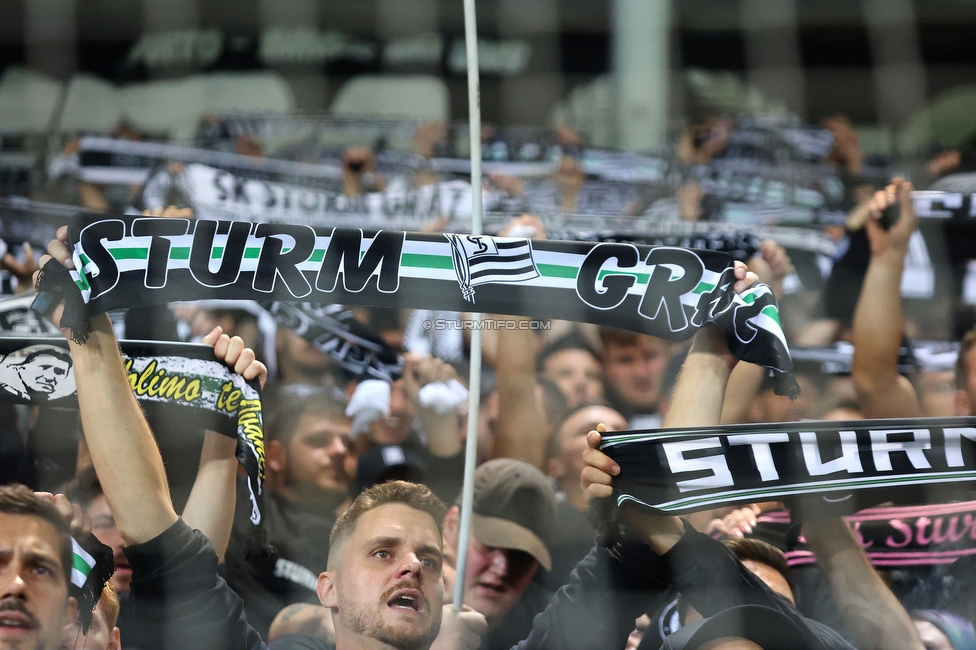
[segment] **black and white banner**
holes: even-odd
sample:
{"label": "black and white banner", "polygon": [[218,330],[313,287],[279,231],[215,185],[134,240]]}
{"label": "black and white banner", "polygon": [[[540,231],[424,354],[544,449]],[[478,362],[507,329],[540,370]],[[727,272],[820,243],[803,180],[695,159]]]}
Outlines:
{"label": "black and white banner", "polygon": [[343,178],[339,163],[315,164],[256,157],[168,144],[122,140],[100,137],[86,137],[81,139],[77,156],[56,158],[49,170],[50,175],[70,174],[85,182],[100,184],[115,184],[138,185],[144,183],[152,170],[172,161],[187,164],[213,165],[238,174],[272,178],[302,179],[302,184],[327,183],[333,184]]}
{"label": "black and white banner", "polygon": [[777,307],[769,287],[759,284],[739,296],[732,289],[735,280],[731,256],[724,253],[617,243],[594,244],[466,235],[430,235],[405,232],[313,227],[301,225],[94,215],[77,215],[68,230],[76,268],[71,274],[91,314],[119,308],[196,299],[242,299],[376,305],[409,308],[513,314],[609,325],[673,340],[686,340],[701,326],[712,321],[724,331],[731,351],[740,358],[772,369],[788,382],[781,389],[794,394],[791,362]]}
{"label": "black and white banner", "polygon": [[907,503],[946,501],[961,494],[971,497],[976,475],[976,418],[925,418],[905,419],[784,423],[605,433],[600,448],[620,465],[621,472],[613,481],[618,506],[630,502],[662,514],[679,514],[738,504],[781,501],[798,505],[805,514],[820,512],[847,514],[884,501]]}
{"label": "black and white banner", "polygon": [[391,381],[401,378],[404,368],[404,359],[370,328],[360,322],[340,304],[320,305],[301,303],[263,301],[258,304],[272,315],[279,326],[288,328],[308,341],[313,347],[327,355],[340,367],[357,378],[367,378]]}
{"label": "black and white banner", "polygon": [[[384,191],[349,197],[338,191],[260,179],[201,164],[187,164],[175,172],[162,168],[151,175],[143,188],[142,203],[146,209],[164,208],[171,204],[193,208],[196,218],[213,219],[236,219],[315,224],[330,223],[383,226],[393,220],[410,219],[417,228],[427,221],[443,217],[471,220],[471,185],[464,181],[448,181],[415,188],[396,183]],[[485,191],[484,207],[487,211],[494,207],[499,197],[497,192]]]}
{"label": "black and white banner", "polygon": [[[137,341],[121,341],[123,357],[130,385],[136,397],[149,414],[156,412],[179,421],[181,427],[208,429],[237,439],[237,458],[247,473],[252,503],[251,522],[256,526],[261,524],[263,513],[264,474],[265,460],[262,405],[257,383],[249,382],[213,357],[213,347],[201,345]],[[0,342],[0,402],[69,407],[77,405],[76,386],[71,359],[65,338],[25,338],[1,337]]]}

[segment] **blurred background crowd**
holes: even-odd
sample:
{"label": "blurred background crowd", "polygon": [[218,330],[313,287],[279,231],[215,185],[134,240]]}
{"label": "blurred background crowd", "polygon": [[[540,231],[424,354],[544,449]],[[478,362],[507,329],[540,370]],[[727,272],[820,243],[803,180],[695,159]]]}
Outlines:
{"label": "blurred background crowd", "polygon": [[[667,244],[727,251],[748,264],[776,293],[803,394],[796,400],[778,396],[760,370],[727,396],[723,423],[752,423],[874,416],[852,372],[857,311],[872,254],[867,201],[897,175],[913,181],[919,226],[910,236],[891,316],[904,319],[896,369],[914,388],[923,416],[970,415],[965,359],[974,347],[976,284],[976,5],[959,0],[478,0],[486,232],[521,237]],[[0,337],[52,334],[26,309],[38,253],[54,229],[80,208],[90,211],[447,232],[470,229],[468,110],[461,3],[438,0],[243,0],[0,0],[0,288]],[[238,517],[226,554],[224,576],[245,600],[252,624],[265,634],[280,610],[297,602],[316,603],[314,577],[325,568],[328,533],[338,513],[364,488],[392,477],[425,482],[449,505],[460,491],[466,418],[478,418],[480,462],[508,456],[525,460],[547,479],[532,488],[553,501],[553,515],[533,532],[547,543],[547,560],[514,550],[485,612],[493,631],[485,647],[510,647],[594,542],[579,479],[586,433],[600,421],[612,429],[660,427],[688,345],[582,323],[486,316],[504,324],[485,333],[480,413],[423,405],[419,391],[430,383],[468,380],[470,314],[351,306],[342,316],[405,358],[404,375],[390,385],[383,416],[355,432],[347,408],[362,380],[254,303],[182,303],[112,314],[117,333],[127,339],[198,341],[216,325],[243,339],[272,370],[264,399],[269,532],[279,554],[256,562],[242,548],[249,500],[238,495]],[[125,564],[81,436],[75,410],[5,404],[0,422],[0,480],[52,491],[67,483]],[[173,422],[154,424],[178,510],[188,500],[204,437]],[[947,564],[888,570],[889,584],[910,610],[945,609]],[[700,529],[743,538],[776,503],[714,512],[700,518]],[[919,615],[954,638],[957,650],[976,648],[971,625],[944,612]],[[842,629],[841,615],[806,592],[808,610]],[[126,590],[124,569],[115,588]]]}

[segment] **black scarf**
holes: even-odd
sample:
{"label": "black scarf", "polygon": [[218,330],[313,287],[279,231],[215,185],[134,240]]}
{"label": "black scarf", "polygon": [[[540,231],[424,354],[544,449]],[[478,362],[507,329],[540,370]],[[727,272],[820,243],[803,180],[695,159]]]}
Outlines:
{"label": "black scarf", "polygon": [[[265,459],[262,409],[260,395],[256,382],[248,382],[213,357],[213,348],[202,345],[137,341],[121,341],[122,353],[130,385],[143,408],[164,410],[187,428],[209,429],[237,440],[236,457],[247,473],[252,506],[250,520],[258,528],[263,518],[264,476]],[[52,406],[74,406],[77,402],[75,380],[66,341],[62,338],[0,338],[0,402]]]}
{"label": "black scarf", "polygon": [[83,299],[65,310],[74,323],[106,310],[186,300],[221,298],[378,305],[409,308],[513,314],[587,322],[618,327],[673,340],[684,340],[708,322],[723,329],[730,349],[738,358],[770,368],[779,379],[779,394],[796,395],[797,389],[775,301],[769,288],[760,284],[737,296],[731,256],[724,253],[617,243],[594,244],[464,235],[438,235],[278,224],[156,218],[110,217],[82,214],[74,218],[68,230],[76,269],[70,273]]}
{"label": "black scarf", "polygon": [[971,495],[976,473],[976,418],[921,418],[908,420],[871,420],[734,425],[699,428],[605,433],[601,449],[620,465],[621,473],[614,481],[617,506],[630,502],[660,514],[680,514],[731,505],[773,501],[787,501],[797,520],[847,514],[886,500],[907,503],[950,500],[954,495]]}

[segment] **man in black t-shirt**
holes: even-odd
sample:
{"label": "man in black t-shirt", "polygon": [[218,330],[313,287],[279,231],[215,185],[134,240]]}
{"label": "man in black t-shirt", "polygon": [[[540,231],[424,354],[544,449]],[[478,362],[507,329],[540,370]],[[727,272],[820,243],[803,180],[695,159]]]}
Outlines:
{"label": "man in black t-shirt", "polygon": [[266,636],[274,617],[285,607],[296,602],[319,603],[315,591],[319,574],[326,570],[329,548],[328,539],[339,508],[348,500],[351,480],[347,467],[350,420],[345,416],[343,404],[323,391],[299,398],[285,398],[267,430],[266,454],[269,491],[265,503],[265,527],[274,553],[256,556],[247,551],[247,542],[253,528],[249,519],[251,511],[246,484],[240,480],[234,527],[224,566],[223,574],[228,583],[244,600],[249,622],[262,636]]}

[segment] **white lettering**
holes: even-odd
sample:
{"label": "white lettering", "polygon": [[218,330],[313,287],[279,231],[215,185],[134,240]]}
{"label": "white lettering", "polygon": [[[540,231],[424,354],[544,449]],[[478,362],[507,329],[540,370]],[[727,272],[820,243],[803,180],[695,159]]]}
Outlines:
{"label": "white lettering", "polygon": [[976,428],[968,427],[960,428],[947,428],[943,429],[946,460],[948,467],[960,467],[964,466],[964,461],[961,446],[961,436],[976,443]]}
{"label": "white lettering", "polygon": [[704,489],[735,486],[733,477],[723,454],[691,459],[683,457],[686,452],[719,449],[723,449],[719,437],[712,437],[703,439],[667,442],[662,445],[670,468],[673,474],[701,471],[710,471],[712,475],[694,479],[679,481],[676,484],[681,492]]}
{"label": "white lettering", "polygon": [[807,472],[812,476],[820,476],[842,471],[850,473],[859,473],[863,471],[859,456],[855,431],[840,431],[839,435],[841,446],[841,456],[835,459],[825,462],[823,461],[817,437],[814,432],[799,432]]}
{"label": "white lettering", "polygon": [[784,432],[768,433],[747,434],[730,436],[726,439],[730,445],[751,445],[754,461],[763,481],[775,481],[779,479],[779,475],[774,463],[770,446],[774,443],[789,442],[789,434]]}
{"label": "white lettering", "polygon": [[299,564],[279,557],[276,561],[274,573],[275,577],[285,579],[314,591],[317,589],[317,578],[316,574],[307,568]]}
{"label": "white lettering", "polygon": [[[931,448],[930,433],[928,429],[907,429],[905,430],[870,430],[874,463],[877,471],[892,471],[891,454],[897,452],[904,452],[912,466],[916,469],[930,469],[931,465],[924,454],[924,450]],[[903,441],[890,441],[888,437],[895,434],[912,434],[912,439]]]}

